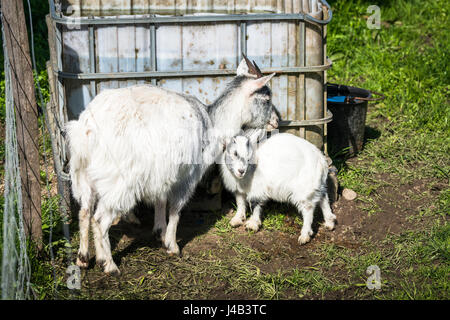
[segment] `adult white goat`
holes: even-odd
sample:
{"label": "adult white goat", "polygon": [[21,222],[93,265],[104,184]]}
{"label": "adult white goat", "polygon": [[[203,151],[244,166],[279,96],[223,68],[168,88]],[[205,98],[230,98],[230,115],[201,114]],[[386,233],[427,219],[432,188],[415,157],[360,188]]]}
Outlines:
{"label": "adult white goat", "polygon": [[[74,198],[82,205],[79,213],[80,235],[80,246],[76,265],[87,268],[88,262],[89,226],[92,222],[97,263],[103,266],[106,273],[120,273],[112,258],[108,233],[112,222],[117,218],[126,214],[140,201],[155,205],[155,223],[153,231],[160,233],[169,254],[179,254],[179,248],[176,242],[176,232],[180,212],[193,193],[203,174],[221,153],[225,139],[232,137],[244,126],[258,128],[264,127],[269,120],[272,112],[271,91],[266,85],[274,74],[264,77],[246,57],[238,67],[237,74],[217,100],[209,106],[205,106],[196,98],[148,85],[106,90],[97,95],[82,113],[77,121],[70,121],[67,125],[67,134],[70,150],[70,173]],[[166,226],[166,202],[169,206],[169,221]]]}
{"label": "adult white goat", "polygon": [[221,173],[225,187],[236,195],[237,211],[230,224],[235,227],[244,224],[246,209],[246,202],[250,203],[253,212],[250,218],[245,223],[246,228],[257,231],[261,224],[261,216],[262,207],[266,201],[270,199],[282,202],[289,202],[296,206],[299,212],[303,213],[303,225],[298,242],[302,244],[309,242],[313,232],[311,228],[315,206],[319,203],[323,213],[326,227],[330,230],[334,229],[336,216],[332,213],[329,203],[327,192],[328,165],[324,156],[314,145],[303,139],[287,133],[281,133],[261,142],[255,150],[257,135],[253,134],[249,137],[242,135],[234,137],[228,141],[221,166]]}

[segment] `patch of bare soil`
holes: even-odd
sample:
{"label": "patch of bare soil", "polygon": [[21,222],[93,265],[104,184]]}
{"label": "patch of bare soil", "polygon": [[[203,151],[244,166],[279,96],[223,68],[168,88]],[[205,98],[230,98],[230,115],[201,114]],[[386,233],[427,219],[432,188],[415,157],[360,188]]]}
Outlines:
{"label": "patch of bare soil", "polygon": [[[318,257],[314,254],[318,247],[328,243],[357,252],[367,239],[377,245],[389,234],[400,234],[406,230],[412,230],[418,227],[407,219],[411,216],[417,216],[439,193],[439,183],[430,188],[430,181],[419,180],[402,186],[386,175],[378,177],[389,183],[375,191],[374,197],[370,213],[367,209],[368,204],[357,199],[350,201],[341,198],[332,206],[337,219],[335,231],[326,230],[321,224],[322,219],[320,211],[316,214],[314,228],[315,234],[310,243],[300,247],[297,241],[301,228],[294,220],[296,213],[293,208],[287,210],[284,224],[291,231],[268,230],[263,228],[257,233],[248,232],[242,227],[220,231],[215,224],[225,218],[227,223],[232,216],[232,201],[229,196],[224,203],[222,212],[217,213],[195,212],[184,212],[178,230],[179,245],[182,251],[182,257],[172,257],[167,255],[152,233],[153,209],[145,209],[138,213],[143,225],[137,226],[122,222],[111,228],[110,234],[114,259],[122,272],[121,277],[106,277],[95,263],[95,258],[91,258],[89,270],[83,271],[83,287],[78,297],[92,299],[252,299],[258,298],[257,292],[239,290],[234,283],[235,278],[243,276],[240,264],[251,266],[250,271],[258,267],[260,274],[275,274],[295,269],[310,268],[316,264]],[[340,299],[352,296],[352,289],[344,289],[339,292],[331,292],[323,297],[331,299]],[[346,276],[345,270],[331,268],[326,272],[333,272],[334,276]],[[282,298],[299,298],[294,292],[287,290]],[[91,248],[91,257],[95,251]]]}

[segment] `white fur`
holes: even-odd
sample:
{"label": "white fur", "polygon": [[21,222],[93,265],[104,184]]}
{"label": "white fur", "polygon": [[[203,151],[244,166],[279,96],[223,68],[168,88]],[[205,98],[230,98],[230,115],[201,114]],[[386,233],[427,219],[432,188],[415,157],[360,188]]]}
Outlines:
{"label": "white fur", "polygon": [[[319,203],[325,218],[325,226],[329,229],[333,229],[336,217],[331,211],[326,190],[326,184],[328,172],[328,166],[325,157],[314,145],[303,139],[287,133],[275,135],[259,144],[255,151],[247,144],[248,138],[244,136],[238,136],[232,139],[227,146],[227,152],[236,152],[239,157],[230,156],[228,163],[220,165],[224,186],[236,195],[237,212],[230,222],[232,226],[242,225],[245,219],[246,201],[257,204],[253,209],[253,214],[245,224],[246,228],[257,231],[262,223],[260,217],[263,203],[270,199],[280,202],[290,202],[303,214],[303,225],[301,234],[298,240],[301,245],[308,242],[313,233],[311,227],[315,207]],[[238,170],[245,171],[243,178]],[[255,166],[252,170],[252,162]]]}
{"label": "white fur", "polygon": [[[77,264],[83,267],[87,266],[88,252],[88,239],[90,216],[94,233],[97,262],[102,263],[106,273],[120,273],[111,256],[108,232],[111,225],[116,219],[128,213],[139,200],[155,205],[155,230],[159,230],[169,253],[178,254],[179,248],[176,242],[176,233],[180,211],[191,196],[205,171],[217,158],[224,140],[238,133],[242,126],[256,124],[259,128],[269,121],[271,111],[263,112],[263,118],[257,118],[254,108],[262,105],[253,103],[253,92],[266,84],[272,76],[258,79],[247,78],[230,88],[227,95],[210,109],[195,98],[148,85],[143,85],[102,91],[84,110],[77,121],[70,121],[66,127],[70,153],[70,171],[73,195],[81,204],[80,218],[80,249]],[[166,226],[166,201],[169,205],[169,222]],[[93,209],[96,203],[95,214]]]}

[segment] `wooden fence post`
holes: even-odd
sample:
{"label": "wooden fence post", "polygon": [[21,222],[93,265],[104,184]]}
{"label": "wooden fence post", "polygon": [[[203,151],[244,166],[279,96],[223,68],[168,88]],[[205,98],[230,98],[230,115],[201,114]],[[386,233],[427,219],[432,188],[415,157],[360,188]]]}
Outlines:
{"label": "wooden fence post", "polygon": [[32,239],[40,250],[42,246],[42,227],[41,204],[40,176],[38,111],[35,96],[35,91],[31,59],[30,60],[28,37],[23,5],[23,0],[1,0],[2,20],[11,71],[11,82],[15,108],[19,157],[23,204],[23,215],[26,235]]}

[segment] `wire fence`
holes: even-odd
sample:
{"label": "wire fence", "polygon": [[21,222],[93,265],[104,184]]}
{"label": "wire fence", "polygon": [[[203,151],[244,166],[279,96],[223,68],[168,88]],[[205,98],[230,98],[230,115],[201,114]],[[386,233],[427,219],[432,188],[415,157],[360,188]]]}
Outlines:
{"label": "wire fence", "polygon": [[30,297],[30,283],[31,271],[30,264],[27,253],[27,245],[22,214],[22,192],[21,179],[19,169],[18,148],[17,141],[14,102],[11,81],[11,70],[3,25],[2,23],[3,51],[4,51],[5,91],[5,107],[6,111],[5,124],[5,183],[4,200],[3,223],[3,251],[2,253],[1,296],[3,300],[10,299],[26,299]]}
{"label": "wire fence", "polygon": [[[5,108],[6,112],[5,123],[5,180],[4,203],[2,238],[1,299],[26,299],[37,298],[31,286],[31,266],[27,251],[27,244],[22,213],[22,190],[16,131],[15,108],[11,79],[11,63],[14,63],[14,57],[9,57],[6,42],[2,15],[2,28],[5,76]],[[59,213],[52,205],[48,206],[48,220],[49,229],[47,247],[43,250],[48,250],[52,267],[53,285],[53,298],[58,298],[58,281],[56,271],[54,247],[54,232],[53,228],[56,215],[60,214],[62,218],[62,225],[65,247],[67,265],[72,264],[72,249],[70,241],[70,233],[68,217],[69,200],[64,197],[64,191],[62,187],[62,178],[56,171],[59,197]],[[49,180],[49,172],[50,160],[46,154],[47,144],[46,133],[51,137],[49,121],[47,114],[46,105],[39,82],[37,78],[38,74],[36,64],[33,25],[31,2],[27,0],[30,37],[31,58],[38,101],[36,107],[40,109],[39,116],[41,122],[40,131],[43,142],[41,153],[43,157],[43,169],[45,173],[45,190],[48,201],[52,200],[51,184]],[[58,126],[59,131],[62,132],[62,128]]]}

